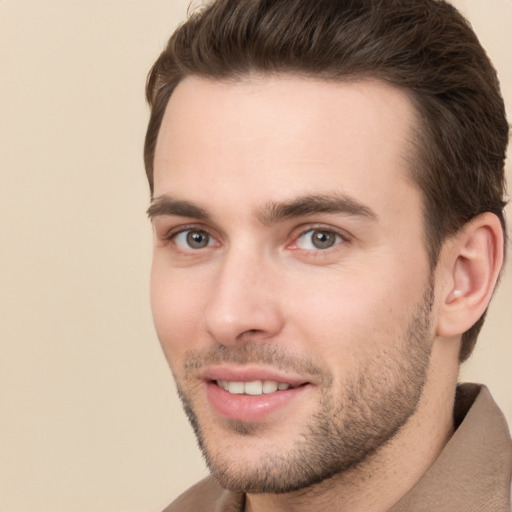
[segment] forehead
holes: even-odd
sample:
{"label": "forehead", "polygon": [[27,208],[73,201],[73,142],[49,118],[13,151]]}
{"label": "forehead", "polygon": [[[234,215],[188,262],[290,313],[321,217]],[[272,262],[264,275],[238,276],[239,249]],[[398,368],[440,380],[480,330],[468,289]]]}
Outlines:
{"label": "forehead", "polygon": [[408,177],[412,134],[415,118],[413,106],[405,92],[379,81],[338,82],[284,75],[247,77],[238,81],[216,81],[189,77],[179,84],[169,101],[160,130],[155,153],[155,197],[164,194],[187,195],[186,199],[201,203],[240,204],[287,200],[290,196],[317,192],[321,193],[340,192],[371,203],[377,196],[381,201],[395,203],[399,195],[416,189]]}

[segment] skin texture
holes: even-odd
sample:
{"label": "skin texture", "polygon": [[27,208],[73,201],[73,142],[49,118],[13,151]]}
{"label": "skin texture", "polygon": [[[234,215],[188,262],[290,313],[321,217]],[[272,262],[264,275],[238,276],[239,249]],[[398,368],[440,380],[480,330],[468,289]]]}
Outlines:
{"label": "skin texture", "polygon": [[[249,492],[247,510],[329,510],[329,492],[344,490],[346,510],[386,510],[415,482],[441,450],[452,429],[451,411],[457,373],[459,332],[446,331],[442,344],[438,335],[441,313],[454,283],[451,279],[455,249],[446,253],[434,275],[425,250],[421,194],[409,178],[407,166],[415,114],[409,100],[402,91],[376,81],[337,83],[287,76],[255,77],[235,82],[218,82],[188,78],[177,87],[167,107],[156,148],[154,201],[150,210],[155,236],[151,284],[151,300],[156,329],[186,409],[214,474],[225,487]],[[299,392],[260,419],[228,418],[213,405],[206,390],[213,385],[212,368],[253,379],[270,374],[302,384]]]}
{"label": "skin texture", "polygon": [[[239,351],[213,351],[205,355],[191,352],[188,362],[193,364],[193,370],[184,373],[178,383],[180,396],[211,471],[223,486],[230,489],[259,493],[284,493],[298,490],[355,467],[384,443],[391,439],[414,412],[418,404],[425,381],[429,360],[432,336],[430,321],[432,294],[428,288],[423,301],[412,316],[406,331],[395,335],[402,341],[396,348],[377,351],[348,376],[341,392],[334,388],[334,377],[329,368],[318,366],[309,358],[302,360],[295,358],[286,359],[286,368],[296,372],[305,367],[314,369],[316,392],[321,396],[318,406],[307,423],[304,430],[289,449],[277,452],[269,451],[256,465],[253,460],[233,471],[233,461],[231,452],[213,453],[217,444],[211,444],[216,435],[207,432],[201,420],[191,389],[197,376],[195,370],[213,363],[239,361]],[[259,364],[287,358],[266,345],[250,342],[244,345],[244,364]],[[232,421],[227,429],[241,436],[245,435],[251,439],[263,440],[269,430],[268,424],[252,424],[240,421]]]}

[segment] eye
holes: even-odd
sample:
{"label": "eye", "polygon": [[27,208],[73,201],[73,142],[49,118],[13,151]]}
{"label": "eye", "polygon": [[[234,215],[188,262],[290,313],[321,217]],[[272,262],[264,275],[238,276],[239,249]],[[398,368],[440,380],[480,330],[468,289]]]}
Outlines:
{"label": "eye", "polygon": [[195,250],[202,249],[214,245],[214,240],[206,231],[194,229],[189,229],[178,233],[173,236],[173,240],[176,245],[181,248],[187,250],[191,249]]}
{"label": "eye", "polygon": [[296,247],[300,249],[309,250],[323,250],[328,249],[343,241],[342,237],[335,232],[324,229],[312,229],[302,234],[296,241]]}

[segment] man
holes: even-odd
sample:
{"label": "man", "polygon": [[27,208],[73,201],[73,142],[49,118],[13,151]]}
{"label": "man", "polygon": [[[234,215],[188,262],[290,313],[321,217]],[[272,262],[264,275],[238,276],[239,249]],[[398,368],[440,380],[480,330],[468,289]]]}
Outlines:
{"label": "man", "polygon": [[186,491],[167,511],[509,511],[512,448],[505,420],[485,388],[474,385],[457,386],[458,365],[470,355],[503,264],[505,245],[503,164],[509,133],[495,71],[465,20],[447,2],[431,0],[217,0],[196,13],[176,31],[150,73],[146,92],[151,108],[144,160],[153,197],[149,212],[155,235],[151,284],[152,306],[157,332],[212,476]]}

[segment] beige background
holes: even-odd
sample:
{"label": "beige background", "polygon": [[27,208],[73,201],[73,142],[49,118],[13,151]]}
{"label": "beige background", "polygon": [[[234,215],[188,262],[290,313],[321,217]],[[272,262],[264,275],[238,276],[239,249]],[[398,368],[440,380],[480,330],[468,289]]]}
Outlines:
{"label": "beige background", "polygon": [[[150,228],[144,214],[148,199],[141,154],[147,114],[143,93],[145,74],[173,28],[185,15],[187,0],[0,0],[0,512],[105,512],[158,511],[185,486],[206,473],[174,393],[174,387],[153,331],[148,303],[148,278],[151,239]],[[463,379],[486,381],[512,422],[511,324],[512,278],[509,271],[501,285],[474,358],[463,371]],[[499,69],[510,114],[512,110],[512,0],[462,0],[455,2],[465,10]]]}

